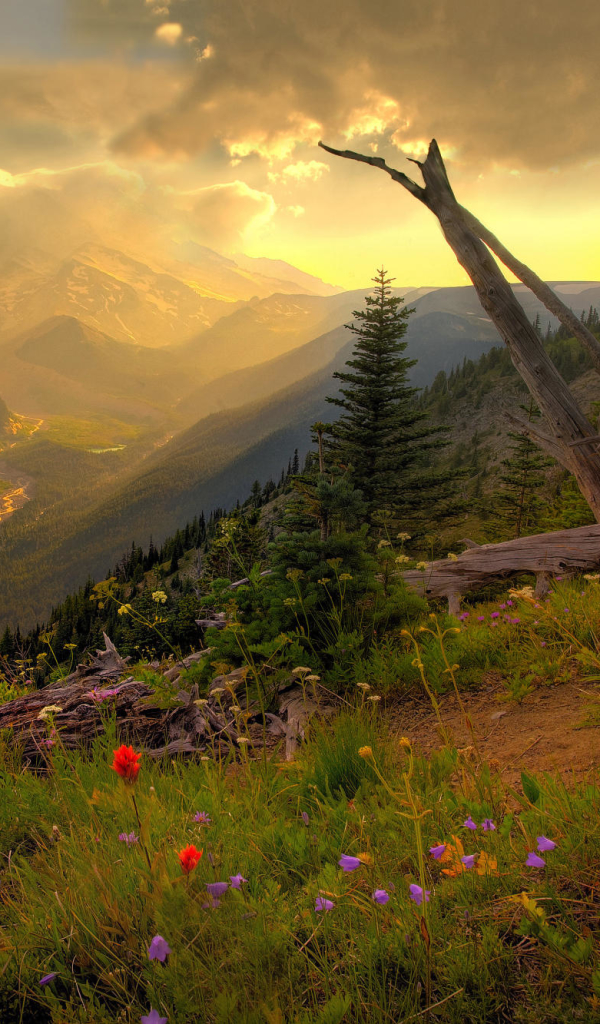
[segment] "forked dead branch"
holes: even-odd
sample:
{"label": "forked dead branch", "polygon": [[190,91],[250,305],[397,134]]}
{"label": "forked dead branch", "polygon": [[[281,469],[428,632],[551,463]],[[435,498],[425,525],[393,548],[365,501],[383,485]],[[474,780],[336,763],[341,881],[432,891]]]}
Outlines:
{"label": "forked dead branch", "polygon": [[399,171],[388,166],[383,159],[346,150],[341,151],[319,143],[328,153],[365,163],[383,170],[421,202],[437,217],[447,242],[472,281],[482,306],[499,332],[510,352],[512,361],[542,413],[546,429],[542,432],[536,426],[511,416],[514,423],[574,475],[582,494],[592,510],[596,521],[600,523],[600,447],[597,434],[547,353],[542,342],[492,255],[491,249],[586,346],[592,356],[596,369],[600,371],[600,343],[529,268],[517,261],[483,225],[457,202],[451,187],[437,142],[432,140],[425,162],[414,161],[421,169],[425,185],[421,186]]}

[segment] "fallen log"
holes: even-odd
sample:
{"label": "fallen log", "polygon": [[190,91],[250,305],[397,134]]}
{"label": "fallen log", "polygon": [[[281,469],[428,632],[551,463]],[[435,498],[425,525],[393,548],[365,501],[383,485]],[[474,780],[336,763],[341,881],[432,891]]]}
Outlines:
{"label": "fallen log", "polygon": [[459,614],[461,598],[470,591],[476,591],[495,581],[529,572],[536,576],[536,596],[541,597],[548,591],[550,578],[557,576],[570,576],[580,572],[589,572],[600,568],[600,525],[594,524],[577,528],[519,538],[511,541],[471,547],[453,560],[447,559],[430,562],[424,570],[408,570],[401,573],[409,588],[422,596],[447,599],[449,614]]}
{"label": "fallen log", "polygon": [[134,744],[137,751],[154,758],[179,754],[212,756],[221,759],[247,743],[250,749],[264,746],[266,734],[285,737],[286,758],[292,757],[308,717],[316,711],[327,714],[332,708],[313,702],[299,708],[302,691],[293,677],[285,683],[275,680],[270,701],[272,708],[267,712],[263,701],[248,700],[246,687],[241,686],[250,670],[242,668],[214,678],[206,698],[200,699],[196,683],[188,691],[179,689],[181,671],[211,653],[209,649],[192,653],[163,674],[163,685],[156,688],[127,674],[127,658],[122,658],[109,638],[104,634],[105,650],[99,651],[67,677],[0,706],[0,728],[10,744],[21,749],[25,763],[44,770],[51,770],[53,753],[57,749],[71,750],[92,745],[93,739],[105,732],[107,720],[115,715],[118,741]]}

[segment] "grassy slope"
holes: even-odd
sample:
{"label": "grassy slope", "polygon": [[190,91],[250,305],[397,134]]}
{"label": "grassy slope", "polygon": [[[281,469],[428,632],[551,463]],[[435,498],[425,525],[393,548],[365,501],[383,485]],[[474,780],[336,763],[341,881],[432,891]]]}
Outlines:
{"label": "grassy slope", "polygon": [[[429,758],[414,757],[389,728],[383,688],[383,703],[369,702],[358,690],[334,726],[315,726],[297,763],[281,765],[277,751],[229,765],[213,761],[149,763],[145,758],[134,790],[143,827],[140,833],[129,790],[110,768],[116,739],[106,710],[107,736],[96,741],[88,757],[62,753],[59,733],[47,755],[55,770],[49,777],[21,772],[18,758],[2,747],[0,844],[6,859],[4,897],[0,912],[0,1004],[3,1020],[34,1024],[69,1024],[82,1020],[136,1022],[154,1006],[167,1021],[255,1024],[376,1024],[424,1017],[428,1004],[436,1007],[431,1019],[450,1024],[561,1024],[599,1021],[600,969],[597,910],[600,791],[593,776],[566,787],[556,775],[524,776],[516,790],[508,786],[497,760],[480,764],[472,745],[462,751],[439,742]],[[515,599],[508,618],[491,619],[488,604],[470,609],[476,624],[448,637],[449,654],[463,662],[458,681],[468,702],[469,665],[486,655],[498,664],[529,666],[531,651],[545,643],[580,670],[600,662],[597,640],[600,594],[596,582],[559,585],[546,610]],[[398,678],[398,658],[410,658],[409,641],[397,638],[380,657],[378,680]],[[431,686],[443,679],[440,645],[426,634],[417,634]],[[246,879],[239,890],[228,888],[214,908],[205,885],[240,874]],[[177,853],[191,843],[205,851],[197,867],[185,877]],[[158,933],[172,950],[163,965],[148,958],[148,947]],[[527,865],[542,835],[557,845],[542,855],[543,867]],[[429,901],[419,906],[411,896],[411,884],[430,891]],[[337,864],[343,854],[359,858],[360,865],[346,873]],[[139,839],[127,847],[118,835],[132,831]],[[428,849],[444,844],[443,860],[434,859]],[[58,976],[40,989],[39,978],[51,972]],[[331,901],[330,910],[317,910],[317,898]],[[536,685],[556,685],[550,671]],[[473,867],[461,863],[462,856],[476,855]],[[153,869],[148,870],[142,844],[149,850]],[[569,616],[554,614],[568,600]],[[195,822],[196,812],[205,812],[208,823]]]}

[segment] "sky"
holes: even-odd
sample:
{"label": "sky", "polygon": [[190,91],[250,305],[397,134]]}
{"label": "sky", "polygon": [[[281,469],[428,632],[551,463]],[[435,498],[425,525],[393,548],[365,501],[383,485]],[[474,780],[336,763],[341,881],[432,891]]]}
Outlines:
{"label": "sky", "polygon": [[455,194],[515,255],[547,280],[599,280],[598,229],[600,225],[600,6],[588,0],[502,0],[323,0],[42,0],[23,0],[4,6],[0,17],[0,261],[25,253],[68,253],[91,238],[157,264],[190,240],[230,255],[236,252],[285,260],[345,289],[363,287],[382,264],[401,286],[444,286],[470,283],[445,242],[434,216],[381,170],[329,155],[317,146],[319,139],[336,148],[376,154],[420,182],[419,168],[407,159],[424,157],[430,138],[439,142]]}

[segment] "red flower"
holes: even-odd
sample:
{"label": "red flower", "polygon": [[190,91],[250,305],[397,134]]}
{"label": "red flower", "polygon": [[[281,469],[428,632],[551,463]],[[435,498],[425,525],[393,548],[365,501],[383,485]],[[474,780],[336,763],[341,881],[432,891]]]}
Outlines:
{"label": "red flower", "polygon": [[178,853],[181,866],[183,871],[187,874],[195,868],[200,860],[203,852],[203,849],[198,850],[194,845],[189,845]]}
{"label": "red flower", "polygon": [[132,782],[136,780],[140,767],[138,762],[142,755],[136,754],[131,746],[128,747],[123,744],[119,749],[114,751],[114,759],[112,767],[121,777],[128,781]]}

